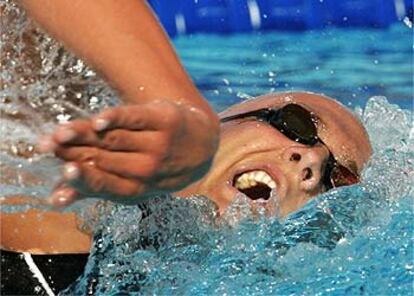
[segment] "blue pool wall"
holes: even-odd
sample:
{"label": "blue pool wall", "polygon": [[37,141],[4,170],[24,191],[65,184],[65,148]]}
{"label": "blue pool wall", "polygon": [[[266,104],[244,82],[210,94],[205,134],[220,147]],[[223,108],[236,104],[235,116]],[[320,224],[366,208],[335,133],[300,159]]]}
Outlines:
{"label": "blue pool wall", "polygon": [[407,16],[412,19],[413,0],[148,0],[168,34],[172,37],[177,35],[199,33],[223,33],[244,32],[258,30],[282,30],[299,31],[317,29],[334,26],[339,27],[362,27],[385,28]]}

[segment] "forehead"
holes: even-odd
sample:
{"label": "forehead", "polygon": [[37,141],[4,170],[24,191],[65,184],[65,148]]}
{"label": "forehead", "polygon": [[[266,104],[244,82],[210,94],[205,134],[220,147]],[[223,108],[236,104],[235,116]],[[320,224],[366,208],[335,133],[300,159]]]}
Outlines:
{"label": "forehead", "polygon": [[324,113],[328,110],[335,113],[349,113],[349,111],[334,100],[330,98],[317,94],[302,92],[288,92],[286,93],[281,93],[269,94],[257,97],[253,99],[247,100],[239,104],[232,106],[220,114],[221,117],[225,117],[231,115],[251,111],[257,109],[270,107],[275,108],[291,103],[300,104],[310,111],[317,113]]}
{"label": "forehead", "polygon": [[372,152],[367,133],[362,125],[348,109],[332,99],[318,94],[299,92],[272,94],[261,96],[234,106],[219,115],[223,117],[268,107],[275,108],[283,106],[290,103],[297,103],[315,114],[318,119],[318,135],[324,142],[335,156],[338,161],[352,169],[356,167],[357,171],[361,170],[364,164],[369,158]]}

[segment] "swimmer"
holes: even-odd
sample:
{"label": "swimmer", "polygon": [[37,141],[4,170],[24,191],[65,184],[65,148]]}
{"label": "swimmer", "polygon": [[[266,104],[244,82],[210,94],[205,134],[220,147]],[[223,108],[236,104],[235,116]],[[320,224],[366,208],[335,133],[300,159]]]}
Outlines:
{"label": "swimmer", "polygon": [[[50,32],[99,71],[120,94],[127,105],[109,109],[90,119],[76,120],[61,127],[41,141],[41,151],[54,153],[66,162],[62,184],[54,192],[49,200],[54,206],[65,206],[86,195],[128,203],[139,203],[142,199],[161,192],[169,192],[181,197],[202,194],[213,200],[223,212],[238,192],[244,193],[253,200],[268,200],[270,189],[275,189],[280,200],[280,215],[285,216],[301,207],[311,198],[335,186],[349,185],[358,181],[360,172],[372,152],[366,132],[359,122],[346,108],[324,96],[308,93],[287,93],[266,95],[233,107],[221,114],[222,123],[219,129],[218,117],[211,109],[186,74],[164,34],[144,3],[137,1],[81,1],[77,3],[62,1],[21,1],[33,17]],[[32,209],[23,215],[18,214],[1,214],[2,249],[37,254],[88,254],[92,238],[77,229],[76,215],[72,213],[44,212]],[[76,35],[70,32],[84,32]]]}
{"label": "swimmer", "polygon": [[[151,154],[142,150],[140,164],[147,162],[146,171],[140,172],[152,175],[156,171],[157,182],[167,191],[175,191],[188,185],[200,178],[208,171],[218,145],[219,135],[219,121],[217,115],[199,92],[182,66],[167,37],[145,1],[128,0],[118,1],[107,0],[93,1],[75,0],[71,1],[61,0],[23,0],[19,2],[35,20],[48,32],[79,56],[104,77],[119,95],[122,101],[129,106],[141,106],[141,113],[146,111],[148,116],[155,115],[149,111],[162,108],[163,115],[155,114],[158,125],[140,126],[148,130],[139,141],[143,143],[157,144],[157,150],[151,148]],[[40,283],[31,273],[40,260],[45,260],[47,266],[38,266],[41,272],[45,272],[51,279],[45,278],[50,288],[44,288],[40,293],[50,295],[49,290],[56,292],[66,287],[68,283],[74,281],[79,274],[64,271],[65,266],[72,270],[77,270],[76,266],[70,265],[86,262],[86,258],[69,258],[65,255],[62,262],[55,257],[45,259],[44,254],[89,254],[91,236],[78,230],[76,214],[31,209],[23,213],[1,213],[1,242],[2,250],[2,270],[9,271],[1,273],[1,294],[34,294]],[[132,183],[148,195],[153,189],[154,178],[149,178],[144,184],[135,179]],[[30,198],[18,196],[5,198],[2,204],[33,202]],[[43,150],[50,149],[53,142],[46,137],[41,144]],[[114,190],[126,189],[131,191],[118,193],[132,193],[131,188],[117,186]],[[155,165],[150,168],[152,159],[163,160]],[[56,188],[55,195],[66,189],[61,186]],[[181,149],[189,145],[193,146],[190,152]],[[89,185],[98,186],[93,180],[88,180],[94,184],[86,183],[86,191]],[[125,179],[111,178],[119,182],[126,183]],[[101,120],[96,128],[103,128],[104,124]],[[47,272],[48,266],[53,270],[52,274]],[[62,137],[67,139],[72,136],[67,134]],[[108,183],[101,183],[103,187],[108,187]],[[23,254],[10,251],[27,252]],[[85,164],[91,163],[88,159]]]}
{"label": "swimmer", "polygon": [[[315,196],[334,187],[349,185],[358,182],[361,171],[371,154],[371,146],[364,128],[357,118],[347,109],[335,101],[322,95],[302,92],[294,92],[265,95],[234,106],[220,114],[221,123],[221,140],[209,172],[202,179],[173,194],[179,197],[187,197],[197,194],[205,195],[217,204],[220,212],[224,212],[238,193],[242,192],[253,201],[261,199],[264,207],[270,195],[270,189],[276,190],[279,201],[279,215],[285,216],[299,209]],[[131,140],[142,132],[135,129],[134,123],[140,120],[139,106],[124,106],[104,111],[100,116],[106,117],[110,123],[106,130],[96,132],[93,123],[95,119],[75,121],[64,127],[72,129],[76,136],[66,141],[56,141],[52,146],[59,157],[66,161],[73,162],[81,161],[84,155],[93,156],[99,171],[81,170],[77,183],[90,183],[83,186],[99,197],[119,200],[120,195],[108,194],[112,187],[100,185],[95,192],[91,180],[100,179],[105,182],[105,174],[111,174],[115,171],[121,171],[129,177],[118,177],[130,179],[129,170],[135,170],[134,152],[130,151],[126,160],[120,161],[116,159],[120,146],[131,147]],[[2,226],[3,248],[16,251],[28,251],[35,254],[85,254],[77,256],[66,256],[78,264],[82,259],[84,264],[91,245],[91,237],[77,228],[76,216],[72,213],[46,212],[32,210],[25,213],[24,217],[18,214],[2,214]],[[121,196],[122,202],[140,203],[142,196]],[[128,134],[129,140],[106,143],[106,136],[116,137],[116,133],[121,138]],[[5,253],[6,259],[14,262],[17,253]],[[58,129],[51,137],[58,140],[63,129]],[[60,283],[58,277],[55,282],[63,288],[67,282]],[[72,280],[81,274],[74,272]],[[159,116],[162,116],[163,110],[158,108]],[[118,122],[116,130],[110,127]],[[77,191],[68,187],[67,191]],[[16,230],[21,235],[15,236]]]}
{"label": "swimmer", "polygon": [[[223,212],[239,191],[254,200],[268,201],[272,189],[276,191],[280,201],[281,216],[285,216],[301,207],[311,198],[332,188],[357,183],[362,169],[372,152],[368,137],[361,123],[345,108],[333,100],[322,95],[302,92],[294,92],[265,95],[232,107],[221,114],[221,140],[211,168],[204,177],[176,193],[179,197],[202,194],[213,200]],[[141,163],[135,160],[143,150],[137,143],[142,131],[135,126],[135,122],[142,122],[141,106],[126,106],[106,110],[96,118],[108,120],[107,130],[96,132],[93,128],[95,119],[91,119],[89,125],[82,121],[74,121],[64,127],[68,130],[59,129],[52,135],[54,151],[57,156],[75,166],[86,159],[92,159],[99,171],[90,170],[88,166],[78,166],[76,175],[66,174],[66,182],[71,182],[90,189],[85,194],[96,195],[101,198],[130,203],[137,203],[144,198],[138,193],[132,192],[126,196],[114,194],[123,180],[128,180],[133,176],[145,179],[145,175],[139,173]],[[70,140],[60,141],[62,132],[77,134]],[[147,120],[151,121],[162,116],[163,110],[159,109]],[[76,197],[76,189],[65,188],[70,199]],[[110,181],[109,174],[115,174],[119,179],[119,185]],[[129,151],[121,156],[118,151]],[[157,186],[155,192],[163,189]]]}
{"label": "swimmer", "polygon": [[[280,204],[280,215],[285,216],[299,209],[313,197],[334,187],[349,185],[358,182],[361,171],[371,154],[371,146],[365,129],[355,116],[339,103],[322,95],[300,92],[265,95],[232,107],[220,114],[222,119],[220,144],[209,172],[199,180],[174,193],[178,197],[186,197],[196,194],[205,195],[218,205],[220,212],[224,212],[238,192],[242,192],[253,200],[268,200],[271,188],[276,190]],[[139,110],[142,106],[123,106],[104,111],[101,116],[107,116],[110,123],[108,130],[96,132],[92,126],[95,119],[74,121],[64,127],[77,135],[70,140],[60,141],[60,134],[68,132],[58,128],[51,138],[56,140],[53,146],[57,156],[71,163],[82,162],[84,157],[93,158],[98,171],[79,166],[80,173],[76,175],[76,189],[69,187],[65,188],[71,198],[76,198],[79,187],[96,197],[131,203],[139,203],[144,198],[139,195],[120,195],[116,183],[105,184],[107,176],[115,173],[121,185],[124,179],[128,181],[136,170],[136,153],[140,154],[142,150],[132,151],[134,143],[130,140],[140,136],[141,130],[135,130],[134,123],[140,120]],[[50,231],[43,231],[50,243],[41,245],[51,252],[59,252],[58,248],[63,248],[67,252],[88,252],[90,240],[85,240],[85,234],[76,232],[76,219],[68,213],[63,214],[49,213],[50,222],[46,217],[37,223],[46,224]],[[3,215],[2,230],[10,226],[10,231],[18,225],[25,231],[24,224],[28,224],[31,219],[36,220],[36,213],[26,216],[28,223],[22,223],[18,215]],[[53,220],[59,220],[58,226],[66,222],[67,237],[73,243],[69,244],[60,234],[57,226],[55,233],[63,242],[59,244],[49,244],[53,241]],[[9,237],[6,241],[27,244],[26,248],[34,248],[41,243],[31,236],[17,238]],[[119,150],[128,149],[128,153],[118,160]],[[127,134],[129,139],[107,142],[107,137],[123,139]],[[268,113],[274,117],[269,121],[262,115]],[[160,117],[165,110],[157,109]],[[111,129],[111,125],[118,124],[116,129]],[[160,191],[158,186],[154,194]]]}
{"label": "swimmer", "polygon": [[[180,197],[202,194],[213,200],[219,207],[220,212],[224,211],[239,191],[244,193],[253,200],[268,200],[271,189],[275,189],[280,200],[279,212],[283,217],[300,208],[311,198],[333,187],[353,184],[359,180],[359,175],[372,150],[366,132],[358,120],[345,108],[338,103],[324,96],[308,93],[283,93],[266,95],[232,107],[220,115],[222,119],[220,144],[209,172],[202,178],[174,194]],[[59,128],[51,138],[57,140],[53,146],[58,156],[71,163],[82,162],[85,155],[93,158],[99,170],[83,170],[80,165],[77,184],[90,182],[87,186],[95,196],[99,196],[117,201],[121,197],[123,202],[138,203],[142,200],[142,196],[119,196],[108,192],[119,193],[116,188],[117,184],[100,184],[96,188],[94,180],[106,181],[106,174],[121,172],[127,176],[118,178],[121,183],[123,178],[129,180],[136,167],[135,155],[131,148],[134,144],[132,140],[143,131],[135,129],[135,123],[140,121],[139,106],[124,106],[105,111],[101,116],[107,117],[109,124],[106,130],[96,132],[93,126],[94,119],[87,121],[75,121],[65,126],[76,134],[71,140],[60,141],[60,134],[67,132]],[[8,249],[19,251],[25,250],[50,253],[88,254],[91,239],[84,233],[77,229],[74,214],[50,212],[44,213],[40,221],[36,211],[31,211],[23,218],[19,215],[13,214],[3,215],[2,224],[2,235]],[[85,263],[87,255],[65,255],[67,259]],[[118,151],[128,147],[128,153],[122,161],[117,158]],[[129,135],[125,141],[107,141],[108,136],[121,138]],[[64,287],[68,282],[61,282],[58,278],[54,281]],[[39,229],[43,229],[43,234],[33,236]],[[72,275],[74,281],[81,271]],[[13,235],[17,228],[20,236]],[[164,110],[157,109],[161,117]],[[12,253],[9,260],[14,262]],[[65,224],[65,232],[60,231]],[[66,191],[74,190],[67,187]],[[116,124],[116,129],[111,128]]]}
{"label": "swimmer", "polygon": [[[160,173],[156,176],[166,189],[174,191],[198,179],[206,173],[216,150],[219,137],[219,124],[218,117],[200,93],[182,66],[167,37],[145,1],[128,0],[122,1],[104,0],[100,1],[32,0],[24,0],[20,2],[31,16],[48,32],[85,61],[106,79],[109,84],[117,91],[125,104],[143,106],[139,111],[149,117],[154,115],[152,122],[143,122],[140,128],[149,131],[140,138],[142,153],[137,161],[145,168],[143,174],[152,175],[151,168]],[[116,188],[131,192],[138,187],[144,193],[155,178],[149,178],[148,182],[140,183],[136,181],[128,182],[123,178],[122,185]],[[45,137],[40,146],[46,151],[54,142]],[[105,124],[102,120],[96,122],[95,129],[103,128]],[[182,147],[192,145],[191,153],[183,152]],[[61,139],[70,138],[71,134],[60,133]],[[164,110],[162,117],[155,111],[160,108]],[[60,194],[63,188],[56,188],[56,194]],[[117,182],[117,178],[111,175],[112,182]],[[87,159],[83,165],[92,164]],[[151,143],[147,148],[142,143]],[[144,149],[151,149],[151,155]]]}
{"label": "swimmer", "polygon": [[[223,134],[221,138],[220,151],[226,151],[216,155],[214,162],[215,167],[220,167],[222,172],[212,168],[204,179],[200,180],[208,171],[218,146],[219,125],[217,116],[196,88],[182,66],[166,36],[145,2],[129,0],[121,3],[108,0],[71,2],[51,0],[41,2],[34,0],[21,0],[22,4],[31,16],[50,33],[83,58],[93,67],[98,70],[119,93],[127,106],[104,111],[92,120],[77,120],[59,128],[54,134],[43,139],[39,145],[42,152],[53,152],[66,162],[62,185],[57,187],[51,197],[51,203],[57,206],[66,206],[84,194],[131,203],[154,194],[183,190],[187,193],[196,193],[208,195],[223,209],[228,205],[237,189],[244,191],[260,191],[258,188],[247,190],[244,183],[253,183],[264,177],[269,182],[262,190],[276,189],[281,201],[282,214],[285,215],[301,206],[311,197],[333,186],[323,172],[327,171],[347,173],[347,177],[357,180],[358,174],[371,151],[368,141],[362,141],[366,136],[345,109],[317,95],[303,93],[265,97],[233,108],[225,114],[242,113],[263,109],[263,103],[276,109],[268,114],[292,114],[281,117],[307,117],[307,122],[294,123],[304,125],[304,134],[292,135],[292,127],[285,128],[264,120],[262,112],[227,118],[223,124],[236,132]],[[305,146],[290,154],[291,149],[276,138],[265,136],[266,144],[257,139],[264,128],[284,134],[283,138]],[[232,159],[232,155],[244,155],[231,152],[240,150],[236,145],[240,145],[246,156],[255,155],[255,151],[264,151],[257,160],[245,161]],[[298,105],[305,104],[302,109],[291,112],[284,108],[287,99]],[[301,155],[303,148],[319,151],[306,157]],[[285,153],[293,160],[287,164],[283,161]],[[237,134],[240,139],[229,141],[224,140]],[[313,140],[304,139],[306,133],[312,133]],[[223,146],[223,142],[234,142],[234,146]],[[292,201],[290,196],[295,196],[299,201]],[[276,149],[277,153],[264,153]],[[335,115],[318,115],[330,112]],[[256,142],[247,145],[249,139]],[[310,102],[314,96],[317,103]],[[314,121],[318,126],[309,126]],[[294,175],[300,171],[301,177]]]}

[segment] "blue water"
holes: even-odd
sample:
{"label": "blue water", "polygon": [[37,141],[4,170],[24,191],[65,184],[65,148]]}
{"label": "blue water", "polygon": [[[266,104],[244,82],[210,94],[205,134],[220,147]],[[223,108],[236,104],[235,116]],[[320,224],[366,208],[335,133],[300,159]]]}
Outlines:
{"label": "blue water", "polygon": [[[364,181],[358,185],[329,192],[312,201],[303,209],[282,220],[262,216],[253,218],[249,207],[242,199],[236,200],[224,217],[218,218],[214,206],[202,197],[189,200],[174,199],[165,195],[147,203],[151,213],[147,218],[139,208],[113,205],[102,206],[105,218],[95,226],[99,234],[85,275],[65,293],[85,293],[95,279],[98,283],[94,288],[101,295],[130,293],[164,295],[412,295],[414,277],[413,238],[414,158],[412,127],[412,56],[409,30],[403,26],[397,26],[385,31],[359,30],[355,31],[337,30],[296,34],[276,32],[256,35],[220,36],[205,35],[182,38],[175,41],[180,54],[198,86],[218,110],[256,95],[273,91],[305,89],[324,93],[338,99],[355,110],[366,126],[373,141],[375,153],[364,174]],[[390,104],[385,97],[399,106]]]}
{"label": "blue water", "polygon": [[[361,184],[328,192],[314,199],[302,209],[283,220],[252,213],[242,196],[238,197],[223,217],[218,218],[214,205],[203,196],[184,200],[167,196],[155,197],[139,208],[102,203],[93,211],[101,215],[91,215],[83,201],[70,208],[87,218],[85,227],[93,228],[96,234],[93,249],[84,275],[64,293],[85,295],[94,290],[100,295],[148,294],[163,295],[412,295],[414,276],[414,207],[414,164],[412,31],[402,23],[385,30],[331,30],[297,33],[274,32],[228,36],[200,35],[181,37],[174,41],[180,55],[199,88],[218,111],[252,96],[270,92],[300,89],[323,93],[336,98],[353,109],[367,127],[375,152],[364,172]],[[58,174],[58,163],[53,158],[35,155],[24,156],[38,135],[54,127],[51,122],[60,122],[96,111],[118,100],[106,84],[79,60],[63,50],[61,46],[41,33],[10,1],[5,1],[6,20],[1,43],[3,51],[0,75],[4,83],[0,87],[0,110],[7,115],[1,118],[2,144],[0,148],[0,165],[6,177],[0,180],[1,195],[23,194],[44,198]],[[19,211],[27,207],[2,207],[6,211]]]}
{"label": "blue water", "polygon": [[[143,209],[113,204],[101,204],[98,209],[100,219],[86,219],[98,235],[84,275],[63,294],[84,294],[88,291],[95,291],[100,295],[121,295],[128,293],[163,295],[412,295],[414,275],[413,249],[414,187],[414,155],[409,114],[382,98],[377,97],[370,100],[361,116],[374,139],[375,154],[364,172],[361,184],[334,190],[324,194],[311,201],[301,210],[282,220],[258,214],[252,216],[252,208],[239,196],[222,217],[218,217],[214,206],[207,198],[178,199],[167,196],[157,197],[142,205]],[[384,126],[373,124],[385,116],[397,119]],[[397,142],[388,135],[394,131]]]}
{"label": "blue water", "polygon": [[325,94],[352,106],[363,106],[370,97],[379,95],[385,96],[392,102],[409,109],[413,109],[413,31],[403,24],[398,24],[390,28],[383,30],[357,29],[353,30],[335,29],[297,33],[279,31],[251,34],[244,34],[224,36],[220,35],[197,35],[179,38],[174,42],[181,57],[198,86],[209,100],[220,110],[243,99],[247,96],[255,96],[269,92],[297,90],[306,90]]}

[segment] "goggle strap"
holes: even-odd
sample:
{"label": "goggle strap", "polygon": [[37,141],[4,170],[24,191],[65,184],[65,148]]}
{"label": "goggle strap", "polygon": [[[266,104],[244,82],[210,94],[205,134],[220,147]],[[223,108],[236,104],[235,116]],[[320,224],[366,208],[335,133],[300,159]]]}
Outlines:
{"label": "goggle strap", "polygon": [[271,113],[272,113],[272,109],[266,108],[262,108],[264,109],[260,109],[252,111],[245,113],[238,114],[226,117],[221,119],[220,122],[224,123],[232,120],[240,119],[250,117],[257,117],[261,119],[266,121]]}

